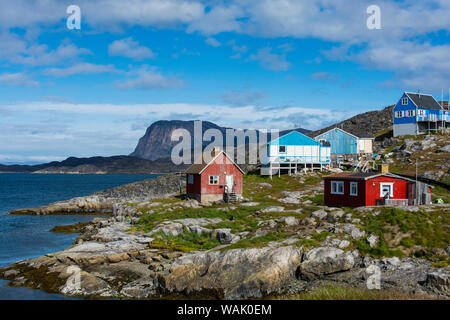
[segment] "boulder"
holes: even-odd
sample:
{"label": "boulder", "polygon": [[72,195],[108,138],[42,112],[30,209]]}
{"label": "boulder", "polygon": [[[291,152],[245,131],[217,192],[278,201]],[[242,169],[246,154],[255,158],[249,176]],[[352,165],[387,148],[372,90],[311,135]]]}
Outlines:
{"label": "boulder", "polygon": [[225,228],[221,229],[215,229],[212,233],[212,237],[217,239],[223,244],[228,244],[232,242],[233,240],[233,236],[231,232],[231,229]]}
{"label": "boulder", "polygon": [[299,269],[300,277],[304,280],[310,281],[316,279],[321,278],[325,275],[331,274],[352,269],[355,263],[354,257],[351,252],[344,252],[343,250],[331,247],[318,247],[320,248],[315,248],[307,252],[304,257],[303,261],[300,265]]}
{"label": "boulder", "polygon": [[159,281],[162,288],[168,292],[183,292],[187,294],[195,292],[209,292],[210,296],[215,292],[218,298],[229,299],[246,299],[250,297],[263,297],[264,295],[282,293],[290,282],[295,281],[295,273],[301,259],[301,250],[290,246],[267,248],[258,249],[234,249],[223,252],[215,251],[186,255],[178,259],[172,266],[167,274],[161,274]]}
{"label": "boulder", "polygon": [[447,273],[440,271],[434,271],[436,272],[431,272],[427,274],[426,280],[425,282],[425,286],[435,293],[448,296],[450,293],[450,275]]}
{"label": "boulder", "polygon": [[372,234],[366,239],[369,244],[371,248],[374,248],[377,244],[379,240],[379,237],[376,235]]}
{"label": "boulder", "polygon": [[325,210],[321,209],[319,210],[317,210],[311,213],[310,217],[312,218],[316,218],[320,220],[322,220],[326,218],[327,216],[327,212]]}

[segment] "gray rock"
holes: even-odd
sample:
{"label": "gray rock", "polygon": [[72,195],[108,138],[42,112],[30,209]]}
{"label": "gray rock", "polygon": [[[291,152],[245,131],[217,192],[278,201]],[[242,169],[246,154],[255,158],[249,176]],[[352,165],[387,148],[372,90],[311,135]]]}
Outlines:
{"label": "gray rock", "polygon": [[435,272],[431,272],[427,274],[427,277],[424,285],[431,289],[434,293],[436,293],[444,295],[449,295],[450,293],[450,275],[447,273],[441,271],[437,271]]}
{"label": "gray rock", "polygon": [[355,263],[354,256],[349,252],[344,252],[343,250],[331,247],[318,247],[320,248],[315,248],[307,252],[304,256],[303,262],[300,265],[299,269],[300,273],[300,277],[304,280],[310,281],[322,277],[322,276],[352,269]]}
{"label": "gray rock", "polygon": [[228,244],[232,242],[233,240],[233,236],[231,232],[231,229],[225,228],[221,228],[223,229],[215,229],[212,233],[212,237],[216,238],[217,239],[223,244]]}
{"label": "gray rock", "polygon": [[369,244],[371,248],[374,248],[377,244],[379,240],[379,237],[377,235],[373,234],[372,234],[366,239]]}
{"label": "gray rock", "polygon": [[450,153],[450,145],[447,145],[437,150],[436,149],[436,153]]}
{"label": "gray rock", "polygon": [[316,218],[320,220],[322,220],[326,218],[327,216],[327,212],[325,210],[321,209],[319,210],[317,210],[311,213],[310,217],[312,218]]}
{"label": "gray rock", "polygon": [[160,275],[162,289],[171,292],[183,292],[187,294],[207,290],[214,292],[221,292],[224,299],[246,299],[250,297],[262,297],[269,294],[281,293],[284,287],[295,279],[295,273],[301,259],[301,250],[288,246],[281,247],[268,247],[260,249],[234,249],[223,252],[215,251],[186,255],[177,260],[167,274]]}

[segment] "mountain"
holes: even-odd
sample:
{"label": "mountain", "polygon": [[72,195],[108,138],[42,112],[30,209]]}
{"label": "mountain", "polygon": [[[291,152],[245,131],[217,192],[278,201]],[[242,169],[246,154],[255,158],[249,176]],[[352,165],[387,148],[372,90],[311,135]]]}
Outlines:
{"label": "mountain", "polygon": [[[172,149],[179,141],[172,142],[171,139],[172,132],[176,129],[185,129],[191,134],[191,144],[193,147],[194,127],[194,121],[168,120],[156,121],[149,127],[147,129],[143,137],[141,137],[134,151],[129,155],[150,160],[155,160],[170,156]],[[202,121],[202,134],[209,129],[216,129],[221,131],[225,139],[226,127],[221,127],[211,122],[206,121]],[[281,131],[280,136],[294,130],[304,133],[308,133],[310,131],[302,128],[301,128],[296,129]],[[202,146],[205,146],[211,142],[204,142]]]}
{"label": "mountain", "polygon": [[353,117],[338,123],[325,128],[307,133],[307,136],[314,137],[333,128],[337,127],[342,129],[357,136],[375,135],[380,132],[384,131],[388,131],[392,129],[393,117],[393,111],[394,105],[386,107],[382,110],[372,111],[359,114]]}
{"label": "mountain", "polygon": [[121,155],[123,156],[102,157],[98,156],[96,157],[82,158],[70,157],[65,160],[58,162],[58,161],[37,165],[0,165],[0,172],[18,172],[41,173],[60,173],[83,174],[141,174],[160,173],[184,171],[187,167],[184,165],[176,166],[168,159],[161,159],[157,161],[152,161],[140,158]]}

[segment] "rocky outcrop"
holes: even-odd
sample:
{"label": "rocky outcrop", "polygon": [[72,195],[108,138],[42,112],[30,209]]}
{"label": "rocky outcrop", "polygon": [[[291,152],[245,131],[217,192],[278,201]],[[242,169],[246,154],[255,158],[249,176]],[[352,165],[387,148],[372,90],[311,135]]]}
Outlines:
{"label": "rocky outcrop", "polygon": [[301,278],[305,280],[313,280],[322,276],[352,269],[355,264],[355,256],[350,252],[344,252],[343,250],[331,247],[318,247],[320,248],[315,248],[307,252],[304,257],[303,261],[300,265],[298,271]]}
{"label": "rocky outcrop", "polygon": [[301,260],[301,250],[291,247],[281,247],[279,248],[247,249],[238,249],[222,252],[208,252],[182,257],[171,267],[169,274],[160,278],[161,286],[169,292],[182,292],[188,295],[193,292],[214,291],[224,299],[245,299],[251,297],[262,297],[269,294],[281,293],[288,283],[295,280],[295,271]]}

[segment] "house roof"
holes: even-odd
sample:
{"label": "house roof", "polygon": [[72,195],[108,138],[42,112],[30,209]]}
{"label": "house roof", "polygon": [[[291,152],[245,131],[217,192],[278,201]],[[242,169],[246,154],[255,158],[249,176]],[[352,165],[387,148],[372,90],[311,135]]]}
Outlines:
{"label": "house roof", "polygon": [[272,144],[276,142],[278,142],[278,144],[297,145],[319,145],[319,142],[318,142],[312,138],[305,135],[297,131],[292,131],[271,141],[267,144]]}
{"label": "house roof", "polygon": [[361,139],[375,139],[374,135],[369,134],[367,133],[363,133],[365,134],[360,134],[357,136]]}
{"label": "house roof", "polygon": [[354,137],[358,139],[359,137],[342,129],[335,127],[318,135],[313,139],[316,139],[321,136],[331,131],[338,130],[343,132],[344,133]]}
{"label": "house roof", "polygon": [[201,159],[201,163],[195,163],[190,166],[185,172],[187,174],[200,174],[211,164],[223,153],[244,175],[244,171],[229,157],[227,153],[222,150],[207,163],[204,161],[205,157],[205,153],[202,154]]}
{"label": "house roof", "polygon": [[347,180],[366,180],[374,178],[380,176],[384,176],[401,179],[413,182],[415,182],[416,181],[402,176],[401,176],[390,173],[370,172],[365,173],[357,172],[341,172],[343,173],[338,173],[329,175],[324,177],[324,179],[335,179],[335,178]]}
{"label": "house roof", "polygon": [[435,110],[442,110],[442,109],[441,105],[437,102],[433,96],[427,94],[417,93],[413,93],[405,92],[405,93],[413,102],[418,108],[428,109]]}

